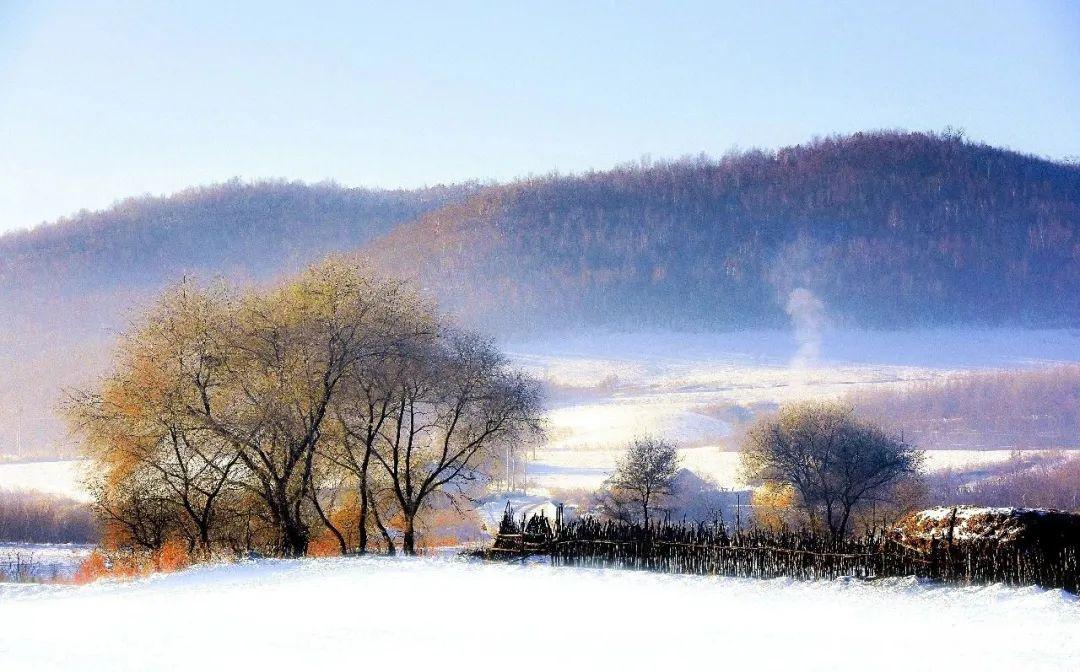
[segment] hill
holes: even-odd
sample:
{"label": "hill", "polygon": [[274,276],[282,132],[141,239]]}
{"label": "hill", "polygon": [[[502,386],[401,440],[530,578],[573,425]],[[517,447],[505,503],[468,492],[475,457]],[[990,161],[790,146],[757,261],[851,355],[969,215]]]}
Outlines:
{"label": "hill", "polygon": [[60,298],[92,292],[129,291],[168,283],[183,273],[236,275],[257,278],[299,268],[329,252],[352,249],[404,222],[466,193],[470,187],[443,187],[414,191],[387,191],[344,188],[331,183],[311,185],[291,182],[230,183],[194,188],[166,197],[130,198],[105,211],[83,212],[50,225],[0,236],[0,288],[7,306],[26,307],[23,296]]}
{"label": "hill", "polygon": [[750,151],[712,160],[704,158],[622,168],[576,176],[554,176],[495,187],[430,212],[374,241],[365,251],[391,273],[411,275],[469,321],[493,328],[581,325],[712,328],[787,324],[794,289],[808,288],[831,320],[844,324],[885,328],[959,324],[1061,326],[1080,321],[1080,168],[963,141],[958,135],[882,132],[826,139],[773,152]]}
{"label": "hill", "polygon": [[0,312],[7,320],[0,339],[0,455],[46,456],[64,452],[64,431],[52,412],[62,387],[81,384],[108,363],[108,347],[130,312],[165,286],[189,273],[208,280],[219,275],[252,282],[299,269],[329,252],[351,250],[400,223],[467,194],[473,186],[443,187],[413,191],[386,191],[344,188],[333,184],[308,185],[288,182],[232,183],[190,189],[172,196],[128,199],[105,211],[85,212],[32,230],[0,236]]}

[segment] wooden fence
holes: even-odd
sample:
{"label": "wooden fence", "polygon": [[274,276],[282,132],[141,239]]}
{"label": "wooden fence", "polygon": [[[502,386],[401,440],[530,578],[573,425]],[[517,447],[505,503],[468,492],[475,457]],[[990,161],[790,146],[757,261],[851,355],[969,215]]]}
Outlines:
{"label": "wooden fence", "polygon": [[569,522],[552,521],[541,515],[516,522],[508,505],[490,556],[506,558],[540,554],[549,556],[554,565],[638,569],[663,572],[760,578],[832,579],[843,576],[871,579],[901,576],[912,576],[950,583],[971,584],[1002,583],[1015,586],[1034,585],[1080,592],[1080,540],[1071,540],[1049,549],[1020,548],[1006,543],[954,544],[944,539],[932,540],[928,552],[910,548],[889,537],[883,529],[870,531],[861,537],[837,540],[813,531],[730,531],[722,524],[655,524],[644,526],[585,518]]}

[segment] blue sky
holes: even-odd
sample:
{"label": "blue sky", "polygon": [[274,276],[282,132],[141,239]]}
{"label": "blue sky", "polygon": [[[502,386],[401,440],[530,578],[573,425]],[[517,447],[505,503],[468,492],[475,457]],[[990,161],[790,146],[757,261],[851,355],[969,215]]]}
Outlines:
{"label": "blue sky", "polygon": [[891,3],[851,2],[522,3],[326,4],[287,2],[64,2],[0,0],[0,231],[34,225],[86,208],[98,209],[128,195],[164,193],[224,179],[277,177],[387,187],[603,168],[637,159],[794,144],[818,135],[879,128],[965,129],[970,138],[1054,158],[1080,157],[1080,2]]}

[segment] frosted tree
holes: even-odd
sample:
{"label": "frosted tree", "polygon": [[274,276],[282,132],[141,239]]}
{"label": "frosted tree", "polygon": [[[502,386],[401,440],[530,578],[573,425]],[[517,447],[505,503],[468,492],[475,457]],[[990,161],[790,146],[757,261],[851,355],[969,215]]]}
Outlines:
{"label": "frosted tree", "polygon": [[643,523],[647,524],[650,518],[650,507],[660,499],[671,495],[675,478],[679,468],[679,459],[676,446],[662,439],[649,436],[643,436],[633,440],[618,465],[615,473],[609,480],[607,485],[616,497],[621,496],[633,501],[640,508]]}
{"label": "frosted tree", "polygon": [[829,402],[807,402],[785,406],[774,416],[763,418],[749,430],[743,445],[742,460],[744,471],[749,480],[772,485],[790,486],[798,495],[799,503],[811,519],[827,528],[834,539],[843,538],[849,528],[853,513],[859,505],[886,497],[893,486],[918,472],[923,453],[877,425],[855,417],[851,409],[841,404]]}

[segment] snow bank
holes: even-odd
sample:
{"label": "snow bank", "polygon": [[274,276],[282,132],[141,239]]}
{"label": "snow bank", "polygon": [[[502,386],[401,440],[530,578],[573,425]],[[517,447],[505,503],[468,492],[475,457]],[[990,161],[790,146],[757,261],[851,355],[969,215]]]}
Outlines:
{"label": "snow bank", "polygon": [[732,667],[745,669],[854,670],[1074,670],[1080,668],[1080,601],[1061,592],[1032,589],[934,587],[903,579],[880,583],[765,581],[433,560],[371,558],[264,562],[208,567],[126,583],[104,583],[81,587],[0,586],[0,669],[7,671],[229,669],[401,669],[480,670],[499,660],[521,670],[603,669],[626,670]]}

